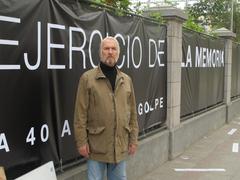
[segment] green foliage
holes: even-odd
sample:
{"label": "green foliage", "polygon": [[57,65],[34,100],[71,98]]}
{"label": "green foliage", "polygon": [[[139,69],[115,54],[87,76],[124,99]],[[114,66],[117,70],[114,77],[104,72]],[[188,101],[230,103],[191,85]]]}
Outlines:
{"label": "green foliage", "polygon": [[235,7],[235,11],[233,19],[234,19],[233,28],[233,32],[235,32],[237,36],[236,35],[236,39],[239,43],[240,41],[240,5],[236,6]]}
{"label": "green foliage", "polygon": [[130,10],[129,5],[130,7],[131,3],[129,0],[91,0],[94,2],[100,3],[106,5],[110,7],[112,7],[117,11],[113,11],[118,15],[123,15],[126,13],[124,12],[129,12]]}
{"label": "green foliage", "polygon": [[160,23],[164,23],[164,21],[162,17],[160,12],[153,12],[149,14],[149,18],[150,17],[154,19]]}
{"label": "green foliage", "polygon": [[191,7],[189,7],[188,12],[194,19],[199,21],[198,23],[202,25],[208,26],[210,25],[217,28],[224,27],[229,27],[230,25],[230,8],[231,0],[216,0],[212,1],[206,0],[200,0],[199,2],[195,4]]}
{"label": "green foliage", "polygon": [[[219,28],[224,27],[228,29],[230,29],[231,16],[231,4],[232,0],[200,0],[200,1],[187,9],[188,13],[192,18],[192,21],[196,23],[201,26],[209,27],[212,31]],[[239,6],[235,2],[234,7],[233,30],[237,35],[237,40],[240,40],[240,11]],[[206,33],[213,35],[214,35],[211,31]],[[195,28],[194,25],[193,28]]]}
{"label": "green foliage", "polygon": [[187,21],[183,24],[185,27],[198,32],[204,32],[204,27],[200,25],[195,22],[193,17],[190,16]]}
{"label": "green foliage", "polygon": [[95,2],[100,4],[107,5],[109,8],[106,7],[104,8],[114,12],[116,14],[121,16],[122,15],[126,15],[126,13],[131,13],[139,15],[142,15],[143,13],[143,9],[145,8],[147,8],[143,6],[140,1],[133,6],[132,9],[130,7],[132,4],[130,0],[92,0],[90,1]]}
{"label": "green foliage", "polygon": [[143,8],[141,2],[139,1],[140,2],[136,3],[137,4],[133,7],[134,11],[135,14],[142,15],[143,13]]}

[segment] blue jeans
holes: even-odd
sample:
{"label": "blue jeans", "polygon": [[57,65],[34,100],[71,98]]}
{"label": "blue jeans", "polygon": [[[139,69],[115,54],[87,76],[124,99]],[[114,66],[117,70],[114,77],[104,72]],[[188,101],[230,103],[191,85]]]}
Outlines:
{"label": "blue jeans", "polygon": [[88,172],[88,180],[104,180],[104,175],[106,170],[107,172],[107,179],[110,180],[127,180],[126,173],[126,161],[122,161],[118,163],[106,163],[92,160],[88,160],[87,162]]}

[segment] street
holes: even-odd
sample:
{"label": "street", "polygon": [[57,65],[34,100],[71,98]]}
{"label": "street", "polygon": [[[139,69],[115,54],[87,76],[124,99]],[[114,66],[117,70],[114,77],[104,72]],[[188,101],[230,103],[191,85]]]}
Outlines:
{"label": "street", "polygon": [[167,162],[153,171],[145,175],[142,180],[240,180],[240,152],[239,148],[240,138],[240,117],[235,117],[230,123],[225,125],[221,128],[205,136],[200,140],[195,143],[189,148],[181,155],[175,159]]}

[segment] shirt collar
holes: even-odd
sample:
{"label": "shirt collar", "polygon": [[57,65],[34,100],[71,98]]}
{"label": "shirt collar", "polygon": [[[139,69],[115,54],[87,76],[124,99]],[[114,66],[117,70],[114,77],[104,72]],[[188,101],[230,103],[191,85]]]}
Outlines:
{"label": "shirt collar", "polygon": [[[97,68],[97,72],[96,77],[97,81],[99,79],[106,78],[106,77],[103,73],[100,67],[100,63]],[[123,74],[119,69],[119,67],[118,69],[116,65],[117,73],[116,81],[118,81],[120,79],[124,80],[124,78]]]}

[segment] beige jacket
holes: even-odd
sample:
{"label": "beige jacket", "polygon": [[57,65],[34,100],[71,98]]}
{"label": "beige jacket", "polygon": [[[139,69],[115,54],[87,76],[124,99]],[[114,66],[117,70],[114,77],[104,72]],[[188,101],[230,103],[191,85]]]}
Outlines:
{"label": "beige jacket", "polygon": [[111,163],[115,163],[123,160],[126,158],[128,151],[128,147],[130,143],[137,144],[138,138],[138,128],[136,106],[134,91],[132,81],[130,77],[118,69],[116,80],[115,90],[113,93],[110,81],[105,76],[99,67],[84,73],[80,79],[78,89],[75,108],[74,128],[75,132],[75,137],[78,148],[88,143],[90,148],[90,153],[89,158],[94,160]]}

